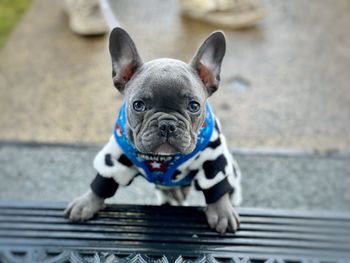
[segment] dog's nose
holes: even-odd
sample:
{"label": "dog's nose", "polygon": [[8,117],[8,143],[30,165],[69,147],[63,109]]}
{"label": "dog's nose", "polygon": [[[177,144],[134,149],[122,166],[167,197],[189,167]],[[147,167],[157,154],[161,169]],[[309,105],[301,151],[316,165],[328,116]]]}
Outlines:
{"label": "dog's nose", "polygon": [[168,137],[176,135],[175,134],[177,129],[176,124],[174,121],[170,120],[163,120],[161,121],[160,121],[158,126],[159,128],[159,134],[164,137]]}

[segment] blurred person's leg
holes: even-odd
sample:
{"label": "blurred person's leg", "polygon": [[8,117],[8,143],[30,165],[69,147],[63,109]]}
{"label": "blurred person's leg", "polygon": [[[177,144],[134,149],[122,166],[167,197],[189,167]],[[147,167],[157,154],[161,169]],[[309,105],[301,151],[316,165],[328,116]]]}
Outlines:
{"label": "blurred person's leg", "polygon": [[266,13],[264,9],[257,4],[254,0],[180,0],[182,15],[205,22],[212,24],[216,26],[234,28],[232,29],[237,29],[249,27],[254,25],[260,20],[265,17]]}
{"label": "blurred person's leg", "polygon": [[65,0],[65,5],[66,11],[69,17],[69,25],[72,31],[80,35],[96,35],[105,34],[108,30],[107,25],[102,15],[99,4],[99,0]]}

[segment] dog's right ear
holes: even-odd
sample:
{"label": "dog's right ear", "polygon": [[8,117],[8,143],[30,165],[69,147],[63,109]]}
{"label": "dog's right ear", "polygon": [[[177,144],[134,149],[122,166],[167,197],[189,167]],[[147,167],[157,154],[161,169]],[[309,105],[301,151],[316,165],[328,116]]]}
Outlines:
{"label": "dog's right ear", "polygon": [[123,94],[126,83],[131,79],[134,74],[142,65],[142,61],[138,53],[133,41],[126,31],[119,27],[113,29],[110,35],[109,42],[109,49],[112,61],[112,77],[114,86]]}

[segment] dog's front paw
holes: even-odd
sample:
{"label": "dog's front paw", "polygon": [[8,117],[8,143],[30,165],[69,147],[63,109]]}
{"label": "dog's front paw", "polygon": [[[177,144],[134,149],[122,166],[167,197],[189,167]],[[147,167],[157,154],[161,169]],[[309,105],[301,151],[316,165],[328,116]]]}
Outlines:
{"label": "dog's front paw", "polygon": [[225,194],[225,195],[215,202],[210,204],[209,203],[207,207],[206,214],[207,220],[210,227],[223,235],[227,230],[229,231],[236,232],[240,223],[240,220],[238,215],[234,209],[231,203],[229,198],[229,194]]}
{"label": "dog's front paw", "polygon": [[88,191],[87,193],[73,200],[64,211],[64,217],[72,221],[84,221],[89,219],[93,217],[98,211],[104,207],[104,199],[101,198],[95,195],[92,191]]}

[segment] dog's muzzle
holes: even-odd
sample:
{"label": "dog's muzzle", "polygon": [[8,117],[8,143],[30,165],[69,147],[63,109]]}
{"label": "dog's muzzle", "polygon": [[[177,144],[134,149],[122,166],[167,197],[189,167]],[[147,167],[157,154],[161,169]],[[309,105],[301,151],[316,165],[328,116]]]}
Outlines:
{"label": "dog's muzzle", "polygon": [[176,136],[177,132],[177,126],[175,121],[173,120],[168,119],[164,119],[158,122],[159,133],[159,136],[168,138],[171,137]]}

